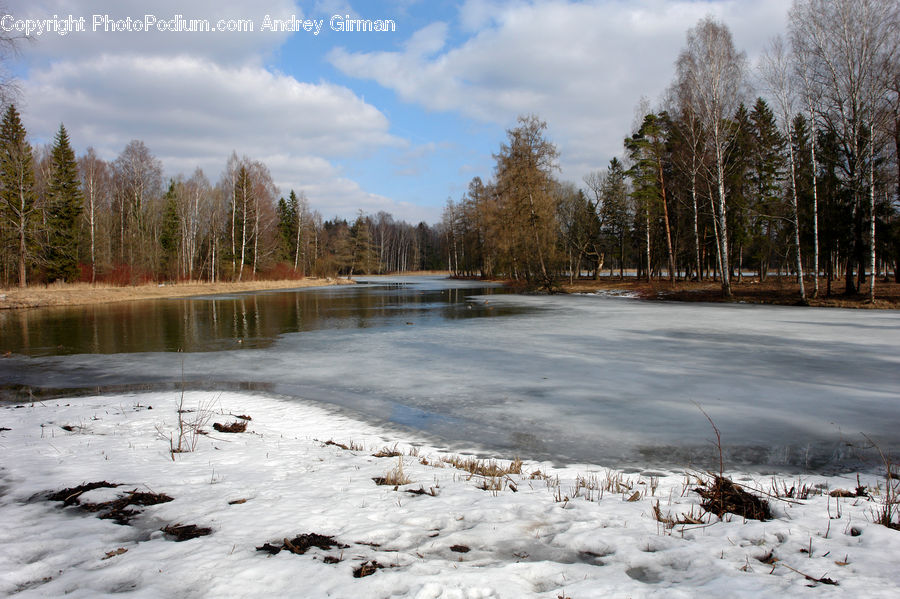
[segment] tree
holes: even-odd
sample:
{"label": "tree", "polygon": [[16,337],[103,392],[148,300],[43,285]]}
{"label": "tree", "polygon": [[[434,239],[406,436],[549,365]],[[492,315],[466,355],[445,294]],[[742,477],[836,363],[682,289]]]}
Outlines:
{"label": "tree", "polygon": [[673,137],[676,147],[673,153],[673,160],[685,174],[689,182],[692,210],[692,231],[694,250],[694,260],[697,280],[702,281],[702,275],[699,224],[700,208],[698,186],[698,178],[704,169],[707,158],[705,134],[696,107],[692,102],[693,93],[690,81],[679,71],[679,76],[673,84],[669,92],[671,111],[675,116],[672,122],[673,128]]}
{"label": "tree", "polygon": [[745,73],[745,55],[734,48],[730,30],[724,25],[707,16],[688,32],[686,46],[679,56],[677,64],[678,80],[684,82],[686,98],[698,116],[702,127],[707,133],[706,139],[714,160],[714,176],[717,187],[717,200],[715,217],[718,221],[716,231],[718,252],[720,257],[722,292],[727,297],[731,296],[725,185],[725,166],[728,144],[734,133],[734,128],[727,118],[736,111],[743,93]]}
{"label": "tree", "polygon": [[803,276],[803,267],[800,240],[800,229],[798,201],[797,169],[794,151],[793,125],[792,120],[795,113],[795,96],[788,57],[782,40],[779,36],[773,39],[763,56],[762,71],[770,93],[775,99],[780,110],[780,117],[782,128],[782,134],[786,139],[789,159],[792,218],[795,252],[795,266],[797,273],[801,301],[806,304],[807,300]]}
{"label": "tree", "polygon": [[172,277],[177,269],[180,231],[179,215],[175,180],[170,180],[168,190],[164,197],[164,208],[162,224],[159,240],[162,256],[161,269],[165,277]]}
{"label": "tree", "polygon": [[119,238],[119,258],[121,262],[149,270],[155,266],[154,260],[157,244],[151,241],[151,229],[148,222],[150,214],[150,206],[159,196],[162,184],[162,164],[141,140],[131,140],[113,163],[117,203]]}
{"label": "tree", "polygon": [[4,218],[14,229],[17,241],[18,286],[26,287],[26,266],[29,256],[29,247],[33,230],[33,218],[35,211],[34,179],[32,149],[26,138],[26,133],[15,105],[10,104],[5,112],[0,129],[0,199]]}
{"label": "tree", "polygon": [[545,137],[546,123],[534,115],[517,117],[518,127],[507,131],[507,143],[502,145],[499,153],[495,155],[497,188],[501,203],[500,214],[510,236],[510,242],[508,259],[512,264],[514,273],[521,267],[522,273],[528,282],[537,281],[548,290],[552,287],[554,276],[551,260],[556,244],[556,208],[552,191],[553,172],[557,167],[556,161],[558,157],[556,146]]}
{"label": "tree", "polygon": [[74,281],[78,275],[78,237],[79,221],[83,207],[83,199],[78,178],[78,168],[65,127],[61,124],[51,151],[51,168],[47,195],[48,217],[47,228],[49,236],[49,245],[45,250],[45,260],[48,280]]}
{"label": "tree", "polygon": [[777,124],[774,114],[763,98],[758,98],[749,114],[749,148],[740,154],[746,154],[750,159],[750,167],[746,177],[750,184],[752,197],[750,201],[750,206],[753,214],[755,241],[760,267],[760,278],[764,280],[773,255],[782,245],[782,237],[783,223],[787,215],[783,208],[783,197],[784,165],[783,154],[786,144]]}
{"label": "tree", "polygon": [[633,165],[628,174],[632,178],[634,195],[645,212],[647,275],[649,281],[651,271],[650,254],[651,219],[660,208],[665,231],[669,281],[674,283],[675,275],[675,263],[666,189],[667,180],[665,172],[669,167],[670,160],[668,142],[670,131],[668,115],[664,112],[659,114],[651,113],[647,114],[637,132],[625,140],[625,146]]}
{"label": "tree", "polygon": [[876,120],[883,115],[900,49],[900,6],[895,0],[795,0],[789,14],[789,23],[792,46],[796,55],[802,57],[802,66],[813,94],[821,99],[816,108],[825,127],[834,133],[840,149],[843,184],[851,191],[854,232],[854,247],[847,257],[845,290],[849,293],[858,291],[858,283],[854,281],[855,268],[859,265],[859,282],[865,278],[863,228],[864,214],[863,197],[868,191],[869,252],[869,267],[872,277],[869,282],[869,298],[874,301],[875,249],[875,168]]}
{"label": "tree", "polygon": [[615,156],[609,163],[601,188],[602,205],[600,212],[606,234],[614,243],[619,255],[618,263],[620,274],[620,278],[624,279],[626,241],[628,236],[628,224],[630,216],[628,206],[628,193],[625,172],[621,162]]}
{"label": "tree", "polygon": [[96,152],[91,146],[79,161],[82,195],[84,199],[84,208],[83,213],[87,221],[89,246],[89,257],[91,269],[91,283],[95,282],[97,267],[97,245],[96,241],[98,224],[101,208],[108,211],[109,176],[109,165],[97,156]]}

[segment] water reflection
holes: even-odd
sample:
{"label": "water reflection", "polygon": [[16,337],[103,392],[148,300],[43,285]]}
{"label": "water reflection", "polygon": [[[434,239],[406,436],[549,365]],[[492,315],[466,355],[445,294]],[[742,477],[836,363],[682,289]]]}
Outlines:
{"label": "water reflection", "polygon": [[472,294],[487,295],[506,291],[493,287],[461,289],[457,288],[424,290],[400,284],[387,284],[188,298],[0,312],[0,351],[33,356],[151,352],[203,352],[268,347],[280,334],[325,329],[365,328],[413,324],[428,319],[454,319],[499,316],[523,311],[511,308],[496,309],[488,304],[465,302]]}

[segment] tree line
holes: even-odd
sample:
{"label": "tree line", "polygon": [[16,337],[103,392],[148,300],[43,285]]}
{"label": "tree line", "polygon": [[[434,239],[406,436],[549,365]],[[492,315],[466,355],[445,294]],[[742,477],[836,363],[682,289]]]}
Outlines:
{"label": "tree line", "polygon": [[891,271],[900,282],[900,51],[900,5],[892,0],[795,0],[790,10],[788,40],[772,39],[755,70],[735,47],[728,27],[708,16],[688,31],[686,43],[675,62],[677,72],[658,108],[641,110],[639,122],[624,140],[622,158],[613,158],[604,170],[588,173],[580,187],[557,180],[558,149],[546,138],[547,125],[534,115],[521,117],[498,152],[492,180],[473,179],[459,201],[448,201],[441,222],[448,238],[448,266],[457,274],[515,278],[550,289],[560,278],[605,272],[624,276],[626,268],[645,278],[718,279],[724,295],[731,296],[731,281],[752,272],[763,281],[773,272],[797,278],[802,301],[818,293],[821,276],[830,295],[841,277],[846,293],[867,292],[873,299],[875,276]]}
{"label": "tree line", "polygon": [[31,147],[15,105],[7,101],[0,129],[0,282],[4,285],[80,280],[125,283],[172,280],[230,280],[447,269],[458,275],[514,279],[550,289],[561,279],[635,271],[640,278],[718,280],[725,295],[731,295],[731,281],[752,273],[763,281],[773,273],[797,278],[802,299],[818,293],[821,278],[829,295],[842,279],[845,292],[873,294],[877,274],[900,276],[900,51],[900,4],[890,0],[795,0],[790,8],[788,37],[772,40],[759,64],[752,70],[725,25],[707,16],[690,29],[675,63],[676,73],[658,107],[641,107],[637,121],[623,142],[623,154],[584,178],[581,187],[558,179],[559,150],[547,137],[547,124],[535,115],[521,116],[498,149],[491,179],[474,178],[459,201],[448,200],[440,223],[411,225],[385,213],[324,220],[301,192],[281,197],[265,163],[232,153],[217,181],[210,181],[201,169],[164,181],[160,162],[140,139],[130,142],[113,161],[105,161],[91,148],[77,159],[63,125],[49,147]]}
{"label": "tree line", "polygon": [[215,184],[198,168],[188,177],[180,175],[165,182],[161,163],[140,139],[130,142],[114,161],[104,161],[91,147],[77,159],[63,124],[50,147],[32,147],[15,104],[9,103],[0,124],[0,283],[6,286],[61,281],[109,282],[118,284],[178,280],[238,280],[279,277],[325,276],[443,268],[440,231],[424,223],[414,226],[381,212],[373,216],[359,214],[353,222],[338,218],[324,221],[320,213],[311,209],[305,194],[292,192],[281,198],[265,163],[232,153]]}

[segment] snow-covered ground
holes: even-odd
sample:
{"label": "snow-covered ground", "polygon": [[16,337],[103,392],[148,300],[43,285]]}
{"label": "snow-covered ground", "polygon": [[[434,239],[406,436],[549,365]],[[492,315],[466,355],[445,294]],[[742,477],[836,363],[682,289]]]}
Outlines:
{"label": "snow-covered ground", "polygon": [[[555,468],[549,463],[525,462],[521,473],[494,479],[472,476],[441,460],[448,456],[411,435],[403,436],[302,401],[242,393],[189,392],[183,401],[188,422],[209,411],[208,436],[198,436],[195,451],[171,456],[169,436],[176,433],[178,392],[66,399],[0,409],[0,476],[0,595],[94,597],[124,593],[138,597],[414,597],[418,598],[761,597],[897,597],[900,533],[871,522],[881,503],[884,482],[872,473],[861,478],[873,497],[836,498],[828,491],[857,488],[857,477],[756,478],[731,472],[736,481],[771,492],[774,486],[816,489],[807,499],[772,500],[775,519],[765,522],[704,516],[703,523],[667,525],[653,516],[657,505],[663,520],[700,514],[693,476],[680,471],[618,472],[587,464]],[[47,499],[49,494],[99,480],[122,485],[81,494],[81,503],[107,501],[135,490],[168,495],[173,501],[135,508],[138,513],[127,526],[97,518],[95,513]],[[276,547],[307,532],[330,536],[347,547],[271,554],[255,549],[268,543]],[[210,528],[212,534],[181,542],[171,540],[159,529],[178,524]],[[211,424],[234,422],[238,414],[251,416],[246,433],[215,433]],[[400,462],[410,483],[397,487],[376,485],[372,478],[387,476]],[[356,579],[353,570],[373,561],[385,567]],[[402,457],[373,457],[383,448],[402,450]]]}

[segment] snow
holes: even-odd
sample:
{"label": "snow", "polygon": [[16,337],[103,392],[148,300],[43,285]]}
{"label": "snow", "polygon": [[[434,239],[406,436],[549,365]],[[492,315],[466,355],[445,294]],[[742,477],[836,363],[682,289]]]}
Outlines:
{"label": "snow", "polygon": [[[836,499],[827,490],[857,488],[856,476],[769,477],[731,472],[736,481],[771,492],[774,484],[824,490],[801,500],[772,500],[776,518],[767,522],[706,516],[703,524],[666,526],[653,517],[656,502],[664,515],[697,514],[699,501],[690,472],[676,469],[625,473],[586,463],[557,468],[550,462],[525,462],[522,472],[502,479],[499,491],[482,490],[485,481],[440,461],[448,454],[415,433],[376,426],[309,402],[250,393],[193,391],[184,396],[185,419],[208,415],[210,435],[198,436],[195,451],[171,455],[169,437],[177,428],[178,391],[45,401],[0,409],[0,468],[0,595],[95,597],[123,593],[136,597],[230,597],[263,596],[326,597],[508,598],[842,596],[896,597],[900,533],[871,522],[883,499],[884,480],[871,473],[861,478],[873,497]],[[132,490],[166,494],[175,500],[145,507],[127,526],[48,500],[47,494],[96,480],[122,484],[121,488],[92,490],[81,499],[101,502]],[[302,533],[329,535],[348,548],[270,555],[255,549],[265,543],[277,544]],[[192,524],[213,529],[211,535],[176,543],[159,530],[170,524]],[[237,415],[251,415],[245,434],[211,432],[212,422],[231,423]],[[400,462],[411,483],[397,488],[374,484]],[[623,484],[620,489],[575,493],[578,476],[597,486]],[[385,566],[370,576],[354,579],[353,569],[373,560]],[[371,455],[382,448],[397,448],[402,457],[378,458]],[[813,582],[794,571],[837,582],[839,586]],[[450,549],[461,544],[471,549],[463,554]],[[421,489],[435,494],[414,495],[405,491]],[[775,565],[759,561],[771,552]],[[340,559],[337,564],[324,563],[326,555]]]}

